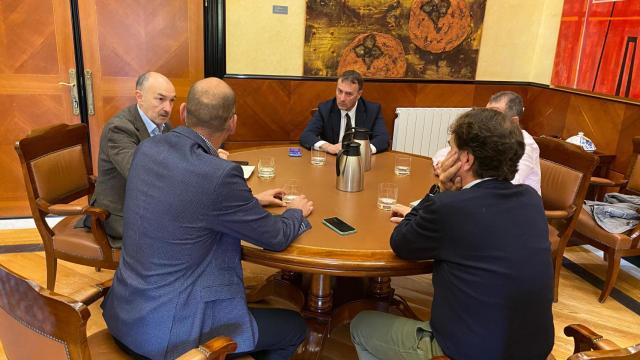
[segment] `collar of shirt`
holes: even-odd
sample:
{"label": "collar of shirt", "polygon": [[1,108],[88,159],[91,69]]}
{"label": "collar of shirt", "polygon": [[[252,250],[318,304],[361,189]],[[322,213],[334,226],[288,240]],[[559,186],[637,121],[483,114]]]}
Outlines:
{"label": "collar of shirt", "polygon": [[165,123],[164,125],[163,123],[161,127],[159,127],[152,121],[147,117],[145,113],[141,110],[139,106],[137,106],[137,109],[151,137],[154,129],[158,129],[160,131],[160,135],[162,133],[165,127]]}
{"label": "collar of shirt", "polygon": [[355,127],[356,125],[356,109],[358,104],[356,101],[356,103],[352,109],[348,111],[340,110],[341,113],[340,128],[339,142],[342,142],[342,139],[344,135],[346,126],[346,119],[345,114],[347,114],[348,113],[351,119],[352,126]]}
{"label": "collar of shirt", "polygon": [[469,183],[463,187],[463,189],[467,189],[470,188],[479,183],[486,180],[493,179],[493,177],[489,177],[487,178],[477,179]]}
{"label": "collar of shirt", "polygon": [[203,136],[200,133],[196,132],[205,142],[207,145],[212,155],[218,156],[217,153],[217,151],[209,141]]}

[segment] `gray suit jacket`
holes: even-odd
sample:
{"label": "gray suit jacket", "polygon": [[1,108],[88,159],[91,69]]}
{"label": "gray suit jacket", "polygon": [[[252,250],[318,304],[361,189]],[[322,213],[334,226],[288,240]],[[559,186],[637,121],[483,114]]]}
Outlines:
{"label": "gray suit jacket", "polygon": [[103,303],[104,317],[111,334],[137,353],[153,359],[171,359],[216,336],[227,335],[237,342],[239,352],[253,350],[259,335],[257,326],[246,305],[241,264],[241,239],[273,251],[283,250],[302,232],[310,226],[299,209],[288,209],[280,215],[273,215],[261,207],[248,188],[240,165],[219,158],[196,132],[182,126],[167,134],[146,140],[136,150],[127,181],[124,226],[124,241],[119,266],[114,277],[113,285]]}
{"label": "gray suit jacket", "polygon": [[[97,207],[103,208],[109,211],[111,215],[104,224],[107,234],[112,238],[122,238],[122,222],[125,187],[129,170],[135,149],[142,141],[150,137],[149,133],[138,111],[136,104],[132,104],[110,119],[104,127],[101,135],[98,162],[98,176],[92,203]],[[168,132],[171,127],[168,122],[164,129],[163,133]],[[117,240],[111,245],[119,246]]]}

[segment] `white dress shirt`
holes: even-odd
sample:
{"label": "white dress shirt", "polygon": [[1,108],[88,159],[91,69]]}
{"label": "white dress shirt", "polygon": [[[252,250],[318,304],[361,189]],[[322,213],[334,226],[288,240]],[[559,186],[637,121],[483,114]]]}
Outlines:
{"label": "white dress shirt", "polygon": [[[518,171],[512,181],[513,184],[526,184],[532,187],[541,195],[541,176],[539,156],[539,148],[531,135],[524,130],[521,131],[525,142],[525,150],[523,155],[518,164]],[[447,145],[445,148],[438,150],[432,159],[434,164],[440,163],[446,156],[450,149]]]}
{"label": "white dress shirt", "polygon": [[[345,132],[346,124],[346,114],[348,113],[350,117],[351,121],[353,127],[357,127],[356,118],[356,114],[357,102],[352,109],[348,111],[340,110],[341,113],[340,128],[338,143],[341,143]],[[320,140],[313,145],[314,149],[319,150],[321,146],[327,142],[323,140]],[[376,149],[374,145],[370,144],[371,149],[372,153],[376,153]]]}

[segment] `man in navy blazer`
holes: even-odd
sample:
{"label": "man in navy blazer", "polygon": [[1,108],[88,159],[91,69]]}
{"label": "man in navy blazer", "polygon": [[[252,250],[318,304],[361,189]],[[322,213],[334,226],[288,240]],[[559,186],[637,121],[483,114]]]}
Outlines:
{"label": "man in navy blazer", "polygon": [[494,109],[475,109],[460,116],[452,125],[450,141],[451,149],[443,161],[439,180],[442,193],[427,196],[413,209],[403,206],[393,207],[393,222],[399,222],[390,239],[391,248],[401,258],[413,260],[434,259],[433,283],[434,295],[430,321],[424,322],[379,312],[362,312],[351,322],[351,336],[361,359],[391,359],[401,352],[404,359],[427,359],[443,354],[453,359],[546,359],[554,344],[554,327],[552,315],[553,273],[547,223],[541,199],[531,186],[510,183],[517,170],[518,162],[524,151],[524,140],[519,126]]}
{"label": "man in navy blazer", "polygon": [[372,153],[383,152],[388,148],[389,136],[382,116],[380,104],[367,101],[361,97],[363,90],[363,77],[357,72],[349,69],[341,75],[337,82],[336,97],[332,99],[319,104],[316,112],[300,137],[300,144],[308,149],[315,148],[335,155],[340,151],[342,139],[345,132],[352,127],[365,128],[371,132],[370,139]]}
{"label": "man in navy blazer", "polygon": [[283,205],[276,195],[283,193],[277,188],[254,196],[246,183],[240,166],[220,158],[216,150],[236,128],[235,95],[228,85],[216,78],[206,78],[193,85],[179,112],[187,127],[180,127],[164,135],[150,138],[137,147],[128,176],[124,214],[124,242],[119,266],[113,280],[113,285],[103,303],[104,317],[110,332],[118,344],[132,356],[156,359],[172,359],[214,337],[223,335],[234,338],[240,353],[251,352],[254,358],[289,359],[306,335],[306,324],[297,312],[279,309],[249,309],[246,304],[241,263],[241,239],[273,251],[281,251],[311,226],[306,219],[314,205],[302,195],[280,215],[271,215],[260,205]]}

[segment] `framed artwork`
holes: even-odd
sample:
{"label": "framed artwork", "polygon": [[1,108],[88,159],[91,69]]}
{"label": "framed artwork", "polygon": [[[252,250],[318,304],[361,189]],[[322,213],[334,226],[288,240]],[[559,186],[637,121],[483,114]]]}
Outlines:
{"label": "framed artwork", "polygon": [[304,76],[336,76],[346,70],[353,69],[367,77],[380,78],[403,78],[471,80],[475,79],[486,0],[307,0],[304,54]]}
{"label": "framed artwork", "polygon": [[640,99],[640,51],[638,47],[638,39],[640,35],[640,6],[637,0],[565,0],[551,82],[552,85],[590,91],[610,95]]}

